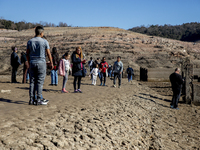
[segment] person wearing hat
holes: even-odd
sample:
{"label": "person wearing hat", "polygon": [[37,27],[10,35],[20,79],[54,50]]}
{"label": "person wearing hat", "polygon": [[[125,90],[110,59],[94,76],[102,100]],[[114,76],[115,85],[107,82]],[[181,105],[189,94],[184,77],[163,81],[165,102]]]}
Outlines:
{"label": "person wearing hat", "polygon": [[18,68],[21,64],[19,56],[17,55],[17,51],[18,52],[16,47],[12,47],[12,51],[13,51],[11,55],[11,59],[12,73],[11,82],[14,83],[18,83],[16,79],[17,72]]}

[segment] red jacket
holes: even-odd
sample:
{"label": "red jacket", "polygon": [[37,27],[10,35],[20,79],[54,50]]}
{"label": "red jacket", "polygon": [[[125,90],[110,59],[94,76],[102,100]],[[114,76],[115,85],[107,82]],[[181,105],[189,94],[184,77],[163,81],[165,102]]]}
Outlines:
{"label": "red jacket", "polygon": [[102,73],[106,73],[106,69],[108,69],[108,63],[106,62],[101,62],[100,67],[100,69]]}

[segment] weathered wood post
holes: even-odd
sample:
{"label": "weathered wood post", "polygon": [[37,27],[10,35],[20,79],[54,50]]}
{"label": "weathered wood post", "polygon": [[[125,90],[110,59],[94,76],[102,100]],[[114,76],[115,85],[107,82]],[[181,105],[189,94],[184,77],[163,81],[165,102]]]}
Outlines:
{"label": "weathered wood post", "polygon": [[190,63],[190,59],[189,58],[185,58],[187,59],[183,60],[181,70],[182,68],[182,77],[186,79],[185,80],[182,90],[182,94],[185,96],[183,98],[186,104],[187,102],[187,104],[191,103],[192,99],[193,92],[192,89],[193,73],[193,64]]}
{"label": "weathered wood post", "polygon": [[140,81],[148,81],[148,69],[147,69],[140,67]]}

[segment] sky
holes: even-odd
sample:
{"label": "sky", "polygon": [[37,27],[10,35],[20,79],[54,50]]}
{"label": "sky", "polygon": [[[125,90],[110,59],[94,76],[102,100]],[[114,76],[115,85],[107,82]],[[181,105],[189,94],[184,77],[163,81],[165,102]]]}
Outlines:
{"label": "sky", "polygon": [[179,25],[184,23],[195,22],[200,22],[200,0],[0,0],[0,17],[7,20],[11,20],[15,22],[24,21],[34,23],[42,21],[45,22],[49,22],[53,23],[57,25],[61,22],[65,22],[69,25],[83,27],[107,26],[112,27],[117,27],[125,29],[129,29],[133,27],[144,25],[145,26],[158,24],[159,25],[169,24],[174,25]]}

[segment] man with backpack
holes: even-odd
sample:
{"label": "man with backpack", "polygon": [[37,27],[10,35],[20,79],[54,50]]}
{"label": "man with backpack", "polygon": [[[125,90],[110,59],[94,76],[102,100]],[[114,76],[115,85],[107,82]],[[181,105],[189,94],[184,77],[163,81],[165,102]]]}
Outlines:
{"label": "man with backpack", "polygon": [[134,70],[130,67],[132,66],[128,66],[127,71],[128,78],[128,82],[132,81],[132,75],[134,75]]}

